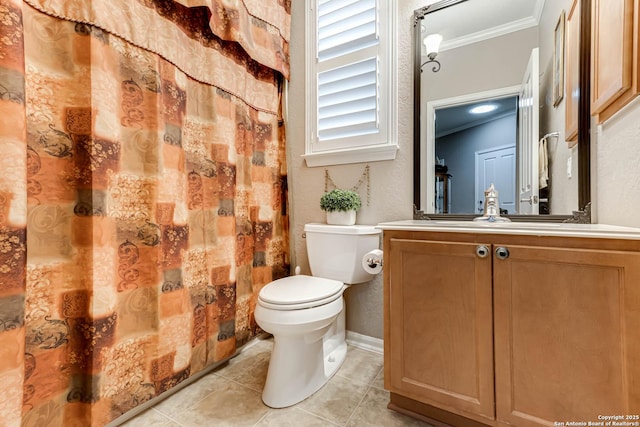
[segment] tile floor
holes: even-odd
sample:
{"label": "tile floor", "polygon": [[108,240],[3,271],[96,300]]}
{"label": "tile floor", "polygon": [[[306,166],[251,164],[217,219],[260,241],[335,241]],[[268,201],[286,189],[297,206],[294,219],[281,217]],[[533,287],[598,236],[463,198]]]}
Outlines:
{"label": "tile floor", "polygon": [[383,358],[381,354],[349,346],[346,360],[334,377],[321,389],[303,402],[289,408],[273,409],[264,405],[261,400],[261,392],[266,376],[273,339],[260,339],[245,349],[235,358],[122,425],[124,427],[141,427],[156,426],[160,427],[243,426],[293,426],[297,427],[374,426],[430,426],[425,423],[387,409],[388,393],[383,388]]}

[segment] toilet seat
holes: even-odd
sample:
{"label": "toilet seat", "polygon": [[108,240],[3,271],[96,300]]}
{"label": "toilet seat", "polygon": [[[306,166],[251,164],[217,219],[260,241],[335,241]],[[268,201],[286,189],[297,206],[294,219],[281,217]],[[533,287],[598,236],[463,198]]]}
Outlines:
{"label": "toilet seat", "polygon": [[311,276],[301,275],[295,275],[276,280],[268,284],[259,291],[258,302],[262,307],[278,310],[296,310],[310,308],[322,305],[327,304],[341,297],[345,286],[342,282],[334,280]]}

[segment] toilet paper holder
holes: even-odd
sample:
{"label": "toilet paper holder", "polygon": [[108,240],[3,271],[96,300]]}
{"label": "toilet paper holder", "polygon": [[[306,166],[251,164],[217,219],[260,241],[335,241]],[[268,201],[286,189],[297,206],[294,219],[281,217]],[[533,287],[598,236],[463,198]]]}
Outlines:
{"label": "toilet paper holder", "polygon": [[383,260],[380,258],[376,258],[372,256],[370,257],[369,257],[365,260],[366,262],[370,268],[375,268],[380,265],[381,266],[383,266]]}

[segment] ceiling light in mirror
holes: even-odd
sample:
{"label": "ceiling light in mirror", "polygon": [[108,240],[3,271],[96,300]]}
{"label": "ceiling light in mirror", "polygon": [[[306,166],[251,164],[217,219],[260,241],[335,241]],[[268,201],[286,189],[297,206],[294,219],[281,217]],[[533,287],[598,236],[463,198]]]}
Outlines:
{"label": "ceiling light in mirror", "polygon": [[478,106],[477,106],[469,110],[471,114],[482,114],[490,112],[495,110],[499,107],[495,104],[483,104]]}

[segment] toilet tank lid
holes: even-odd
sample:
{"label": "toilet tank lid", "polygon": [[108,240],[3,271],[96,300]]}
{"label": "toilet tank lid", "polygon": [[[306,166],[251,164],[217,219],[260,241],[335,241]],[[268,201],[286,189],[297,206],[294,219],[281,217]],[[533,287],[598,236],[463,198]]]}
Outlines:
{"label": "toilet tank lid", "polygon": [[320,223],[310,223],[304,225],[304,231],[307,232],[328,233],[333,234],[381,234],[382,230],[373,225],[350,225],[346,226],[342,225],[331,225]]}

